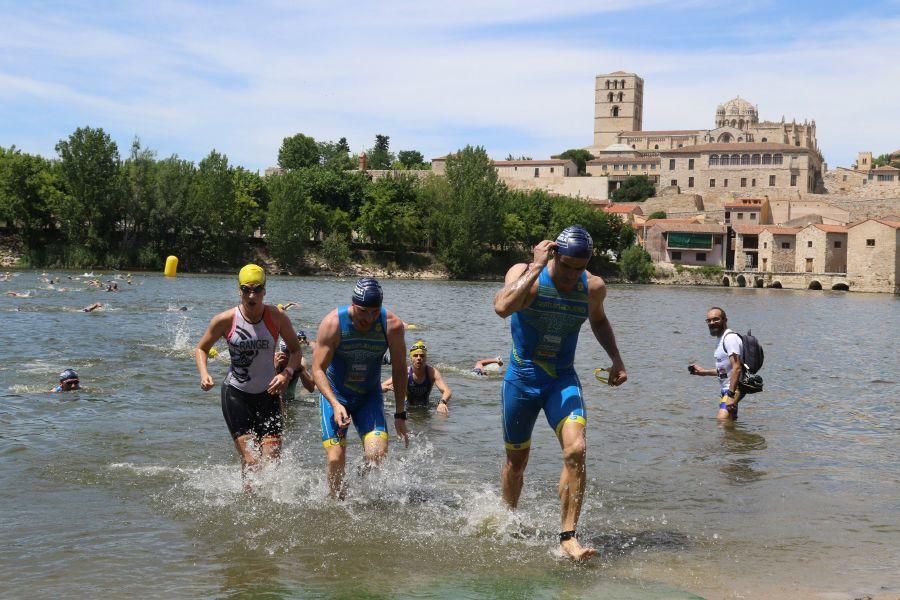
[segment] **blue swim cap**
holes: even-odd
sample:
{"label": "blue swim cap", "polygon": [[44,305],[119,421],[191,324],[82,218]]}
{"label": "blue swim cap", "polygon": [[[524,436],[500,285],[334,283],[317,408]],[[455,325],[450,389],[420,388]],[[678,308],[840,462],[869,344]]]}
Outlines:
{"label": "blue swim cap", "polygon": [[59,378],[60,383],[69,380],[79,380],[79,377],[76,371],[72,369],[67,369],[60,373]]}
{"label": "blue swim cap", "polygon": [[353,304],[365,307],[381,307],[383,298],[383,291],[376,279],[369,277],[365,277],[358,280],[355,285],[352,300]]}
{"label": "blue swim cap", "polygon": [[558,254],[578,258],[589,258],[592,256],[593,242],[589,233],[582,226],[574,225],[564,229],[558,236],[556,240]]}

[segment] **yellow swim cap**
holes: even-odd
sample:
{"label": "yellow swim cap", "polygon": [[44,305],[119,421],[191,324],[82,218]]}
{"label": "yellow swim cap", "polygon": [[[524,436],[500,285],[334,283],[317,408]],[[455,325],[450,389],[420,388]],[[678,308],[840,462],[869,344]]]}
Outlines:
{"label": "yellow swim cap", "polygon": [[238,277],[239,281],[239,285],[265,285],[266,277],[264,270],[260,266],[253,264],[248,264],[240,270]]}
{"label": "yellow swim cap", "polygon": [[218,352],[215,348],[211,348],[208,353],[208,357],[211,358],[216,358],[218,354]]}
{"label": "yellow swim cap", "polygon": [[417,351],[421,351],[427,354],[427,347],[423,340],[418,340],[411,346],[409,351],[410,355]]}
{"label": "yellow swim cap", "polygon": [[283,311],[284,309],[284,304],[280,303],[276,305],[278,309]]}

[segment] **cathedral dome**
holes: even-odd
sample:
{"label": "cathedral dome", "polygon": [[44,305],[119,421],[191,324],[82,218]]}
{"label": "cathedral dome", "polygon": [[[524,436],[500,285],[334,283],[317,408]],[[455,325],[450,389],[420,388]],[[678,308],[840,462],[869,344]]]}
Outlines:
{"label": "cathedral dome", "polygon": [[717,114],[724,114],[738,116],[757,116],[757,109],[749,102],[737,95],[737,97],[726,102],[717,109]]}

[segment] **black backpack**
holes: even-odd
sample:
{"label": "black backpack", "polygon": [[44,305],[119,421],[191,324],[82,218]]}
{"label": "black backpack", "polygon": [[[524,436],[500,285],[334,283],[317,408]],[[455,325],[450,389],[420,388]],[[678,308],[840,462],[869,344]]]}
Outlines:
{"label": "black backpack", "polygon": [[763,378],[756,373],[762,368],[764,361],[764,353],[763,348],[756,337],[752,335],[751,329],[745,334],[741,334],[733,331],[731,332],[739,336],[742,342],[742,351],[741,359],[743,367],[738,384],[740,391],[744,394],[751,394],[763,391]]}

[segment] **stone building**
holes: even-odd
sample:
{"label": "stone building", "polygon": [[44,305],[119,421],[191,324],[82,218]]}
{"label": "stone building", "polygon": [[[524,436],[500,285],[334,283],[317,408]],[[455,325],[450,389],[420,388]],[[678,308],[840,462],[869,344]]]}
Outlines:
{"label": "stone building", "polygon": [[[683,190],[717,194],[751,192],[755,190],[774,189],[812,193],[822,190],[823,159],[817,145],[815,121],[760,121],[757,106],[738,96],[718,106],[713,119],[714,127],[708,129],[642,130],[644,87],[643,79],[634,73],[616,72],[595,76],[594,142],[588,149],[597,159],[589,162],[589,174],[611,176],[610,189],[616,189],[615,181],[637,173],[652,176],[660,189],[674,186]],[[658,169],[635,167],[642,164],[650,166],[654,157],[659,157]]]}
{"label": "stone building", "polygon": [[847,275],[852,290],[861,291],[900,293],[900,221],[868,219],[848,227],[847,258]]}
{"label": "stone building", "polygon": [[643,217],[644,213],[641,207],[636,204],[611,204],[606,206],[600,207],[602,211],[608,214],[614,214],[621,218],[624,223],[634,224],[636,217]]}
{"label": "stone building", "polygon": [[760,269],[760,249],[759,236],[765,230],[765,226],[756,224],[736,224],[731,228],[734,233],[733,244],[733,252],[731,260],[726,259],[726,264],[731,265],[734,269],[744,271],[751,271]]}
{"label": "stone building", "polygon": [[658,262],[698,266],[724,265],[726,229],[724,225],[712,223],[686,223],[679,220],[658,219],[653,221],[644,234],[644,246],[654,262]]}
{"label": "stone building", "polygon": [[569,177],[577,175],[577,165],[572,160],[554,159],[545,160],[523,160],[501,161],[491,161],[501,178],[506,179],[523,179],[540,178]]}
{"label": "stone building", "polygon": [[738,198],[724,204],[724,221],[726,225],[759,225],[772,223],[772,217],[769,203],[767,198]]}
{"label": "stone building", "polygon": [[848,227],[840,225],[811,224],[801,229],[796,235],[795,272],[802,273],[847,273]]}
{"label": "stone building", "polygon": [[761,194],[769,190],[794,190],[807,193],[815,192],[821,179],[821,156],[816,152],[809,149],[780,143],[710,143],[679,148],[660,152],[660,185],[678,186],[682,190],[704,194],[723,193]]}
{"label": "stone building", "polygon": [[796,236],[801,228],[793,228],[773,226],[767,226],[758,235],[759,252],[758,257],[760,266],[759,271],[766,272],[786,273],[793,271],[795,267],[796,243]]}

